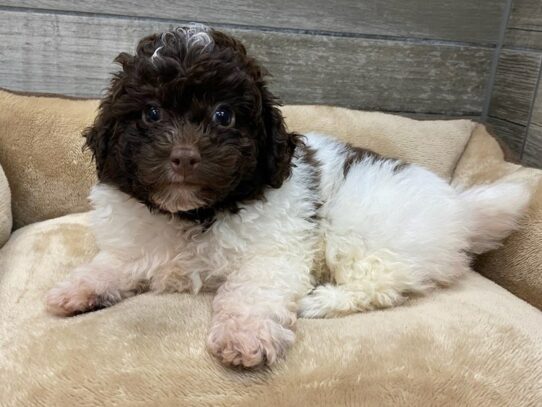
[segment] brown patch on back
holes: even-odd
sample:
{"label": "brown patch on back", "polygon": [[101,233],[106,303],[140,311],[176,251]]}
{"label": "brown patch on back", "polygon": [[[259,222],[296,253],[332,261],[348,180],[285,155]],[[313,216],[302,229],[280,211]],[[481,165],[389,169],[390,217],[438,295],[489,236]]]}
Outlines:
{"label": "brown patch on back", "polygon": [[314,169],[315,175],[318,175],[319,178],[321,174],[320,168],[321,164],[320,162],[316,157],[316,151],[304,143],[299,145],[303,160],[307,163]]}
{"label": "brown patch on back", "polygon": [[347,151],[345,160],[343,166],[343,173],[345,177],[348,173],[350,169],[353,164],[361,161],[368,156],[374,160],[381,158],[381,156],[371,150],[358,147],[356,147],[350,144],[346,144],[346,149]]}
{"label": "brown patch on back", "polygon": [[346,145],[346,155],[345,160],[343,166],[343,175],[346,177],[350,170],[353,164],[360,162],[366,158],[370,158],[373,162],[376,161],[395,161],[396,164],[393,170],[395,174],[401,171],[411,164],[392,158],[384,157],[377,153],[371,150],[358,147],[352,145],[348,143]]}
{"label": "brown patch on back", "polygon": [[[320,197],[320,191],[319,191],[321,180],[321,165],[320,161],[316,157],[315,150],[304,143],[299,143],[299,150],[301,154],[301,158],[312,168],[311,176],[309,188],[314,191],[316,196]],[[311,217],[311,220],[315,221],[319,219],[318,211],[322,205],[320,198],[314,202],[314,213]]]}
{"label": "brown patch on back", "polygon": [[404,169],[408,167],[411,164],[401,161],[397,161],[397,162],[393,170],[394,172],[394,174],[396,174],[400,172]]}

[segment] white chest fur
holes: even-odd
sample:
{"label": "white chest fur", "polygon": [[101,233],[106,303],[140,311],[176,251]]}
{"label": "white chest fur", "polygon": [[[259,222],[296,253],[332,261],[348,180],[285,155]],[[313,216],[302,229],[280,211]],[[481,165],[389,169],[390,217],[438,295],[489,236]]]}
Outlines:
{"label": "white chest fur", "polygon": [[276,256],[293,251],[303,254],[305,264],[311,264],[317,247],[317,225],[314,221],[315,207],[319,192],[311,190],[309,177],[313,170],[309,165],[296,157],[293,175],[278,189],[269,189],[265,195],[265,199],[241,205],[239,213],[220,212],[213,223],[207,230],[192,222],[157,213],[151,213],[147,207],[114,187],[100,183],[92,189],[90,198],[95,209],[92,215],[92,224],[100,250],[111,254],[127,263],[138,265],[136,273],[146,273],[145,278],[151,279],[159,269],[175,269],[176,279],[179,275],[190,278],[192,292],[204,288],[215,289],[227,275],[238,268],[240,263],[251,256],[272,255]]}

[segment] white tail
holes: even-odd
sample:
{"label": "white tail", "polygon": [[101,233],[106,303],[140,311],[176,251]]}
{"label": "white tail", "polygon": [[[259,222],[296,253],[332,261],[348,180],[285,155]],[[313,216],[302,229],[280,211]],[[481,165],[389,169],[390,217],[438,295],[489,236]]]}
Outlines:
{"label": "white tail", "polygon": [[523,183],[503,182],[488,185],[476,186],[460,192],[460,196],[467,205],[467,215],[470,219],[468,225],[470,233],[470,244],[469,251],[473,253],[478,254],[497,248],[505,238],[518,228],[518,221],[526,210],[531,197],[531,192],[527,185]]}

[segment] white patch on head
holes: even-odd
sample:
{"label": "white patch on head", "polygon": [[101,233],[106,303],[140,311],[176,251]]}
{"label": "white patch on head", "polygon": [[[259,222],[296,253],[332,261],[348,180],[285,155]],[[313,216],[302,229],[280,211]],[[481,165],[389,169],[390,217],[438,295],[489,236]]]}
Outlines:
{"label": "white patch on head", "polygon": [[210,33],[210,28],[205,25],[197,23],[191,23],[187,26],[183,27],[178,27],[173,31],[181,37],[185,39],[187,48],[197,47],[201,47],[203,49],[213,44],[213,40],[209,33]]}
{"label": "white patch on head", "polygon": [[158,46],[151,57],[151,61],[154,63],[160,56],[159,52],[171,42],[179,41],[183,42],[187,50],[198,48],[200,52],[204,52],[212,47],[214,44],[213,40],[210,34],[211,29],[207,26],[199,23],[191,23],[186,26],[178,27],[170,31],[162,33],[161,40],[162,45]]}
{"label": "white patch on head", "polygon": [[151,57],[151,60],[154,64],[155,59],[158,57],[158,53],[163,47],[164,46],[160,46],[157,48],[156,49]]}

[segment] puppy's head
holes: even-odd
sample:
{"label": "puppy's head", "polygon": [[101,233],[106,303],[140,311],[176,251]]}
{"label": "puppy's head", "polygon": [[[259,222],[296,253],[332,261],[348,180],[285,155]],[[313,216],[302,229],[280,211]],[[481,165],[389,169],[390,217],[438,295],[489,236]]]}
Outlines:
{"label": "puppy's head", "polygon": [[234,208],[238,201],[258,198],[266,187],[279,187],[290,172],[291,158],[299,136],[287,132],[276,100],[267,89],[264,79],[266,72],[249,56],[241,42],[225,34],[200,25],[192,25],[149,36],[140,41],[135,55],[121,53],[116,59],[123,69],[114,75],[108,93],[102,102],[95,123],[84,132],[87,146],[94,152],[99,180],[113,185],[151,207],[172,213],[183,212],[203,208]]}

